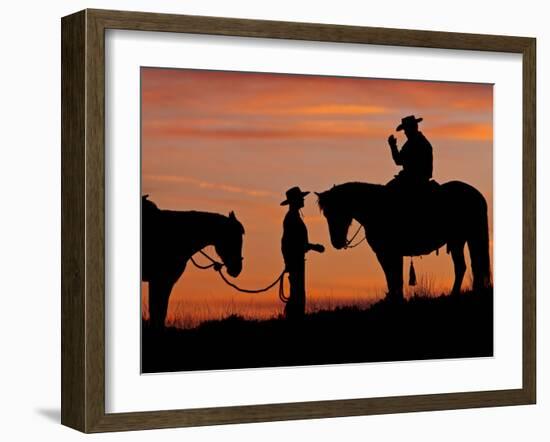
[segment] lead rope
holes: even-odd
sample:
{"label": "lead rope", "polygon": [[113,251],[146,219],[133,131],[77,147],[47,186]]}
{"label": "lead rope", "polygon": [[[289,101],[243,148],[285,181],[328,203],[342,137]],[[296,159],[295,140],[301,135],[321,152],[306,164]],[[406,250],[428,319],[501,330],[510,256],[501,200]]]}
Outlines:
{"label": "lead rope", "polygon": [[278,283],[279,283],[279,299],[285,303],[289,301],[289,296],[286,296],[284,292],[284,275],[287,271],[283,270],[274,282],[263,288],[257,289],[248,289],[242,288],[227,279],[227,278],[222,271],[224,264],[215,260],[202,250],[198,252],[211,261],[211,264],[205,265],[201,265],[195,261],[193,257],[190,258],[192,263],[199,269],[205,269],[214,268],[221,278],[226,284],[240,292],[257,294],[268,291]]}

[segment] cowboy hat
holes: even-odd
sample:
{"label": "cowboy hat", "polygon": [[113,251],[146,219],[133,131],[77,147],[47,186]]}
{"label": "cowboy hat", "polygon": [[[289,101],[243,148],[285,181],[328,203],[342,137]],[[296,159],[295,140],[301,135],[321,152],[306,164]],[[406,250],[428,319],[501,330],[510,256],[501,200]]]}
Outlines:
{"label": "cowboy hat", "polygon": [[286,191],[286,200],[280,203],[281,206],[290,204],[290,202],[298,200],[303,198],[311,192],[307,191],[301,191],[301,189],[297,186],[295,186]]}
{"label": "cowboy hat", "polygon": [[424,119],[422,118],[417,118],[413,115],[412,115],[404,117],[401,121],[401,124],[397,126],[396,131],[400,131],[404,129],[406,127],[411,126],[420,122]]}

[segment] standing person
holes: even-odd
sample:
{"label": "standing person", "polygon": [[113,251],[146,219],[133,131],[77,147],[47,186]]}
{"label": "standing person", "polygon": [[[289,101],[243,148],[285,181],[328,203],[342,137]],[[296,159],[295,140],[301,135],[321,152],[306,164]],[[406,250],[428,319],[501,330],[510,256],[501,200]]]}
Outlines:
{"label": "standing person", "polygon": [[403,167],[402,171],[389,183],[390,185],[397,184],[420,185],[428,183],[432,177],[433,167],[433,153],[431,144],[418,128],[418,123],[424,120],[411,115],[401,119],[401,124],[397,126],[396,131],[404,130],[407,140],[399,151],[397,147],[397,140],[393,134],[389,136],[388,141],[395,164]]}
{"label": "standing person", "polygon": [[289,209],[284,219],[283,226],[283,234],[281,242],[283,256],[285,263],[285,270],[289,273],[290,293],[288,301],[285,307],[285,317],[288,319],[298,319],[303,317],[305,313],[305,255],[308,251],[313,250],[319,253],[324,253],[324,246],[320,244],[313,244],[309,243],[307,229],[300,213],[300,209],[304,207],[304,197],[311,192],[302,192],[299,187],[293,187],[286,192],[286,200],[281,203],[282,206],[288,205]]}

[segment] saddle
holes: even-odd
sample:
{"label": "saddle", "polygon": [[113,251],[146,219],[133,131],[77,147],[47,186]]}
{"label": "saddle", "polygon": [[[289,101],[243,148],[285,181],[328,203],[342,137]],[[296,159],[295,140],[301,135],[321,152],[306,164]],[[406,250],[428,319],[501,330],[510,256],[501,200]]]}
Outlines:
{"label": "saddle", "polygon": [[389,198],[395,198],[399,201],[409,205],[420,202],[421,203],[426,203],[435,196],[441,185],[436,181],[432,179],[428,180],[408,177],[403,174],[397,175],[389,182],[385,186],[389,193]]}

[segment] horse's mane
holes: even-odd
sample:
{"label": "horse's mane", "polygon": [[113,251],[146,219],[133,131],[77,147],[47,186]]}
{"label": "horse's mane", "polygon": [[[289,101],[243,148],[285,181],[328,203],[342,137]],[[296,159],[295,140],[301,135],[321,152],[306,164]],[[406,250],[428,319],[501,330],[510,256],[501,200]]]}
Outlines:
{"label": "horse's mane", "polygon": [[244,235],[245,231],[244,227],[241,223],[236,217],[233,211],[230,212],[229,216],[213,212],[201,211],[178,211],[164,210],[165,213],[170,213],[179,214],[189,219],[190,221],[200,223],[207,219],[215,224],[227,226],[234,226],[238,229],[240,233]]}
{"label": "horse's mane", "polygon": [[210,224],[222,226],[236,227],[241,234],[245,233],[244,227],[236,217],[233,211],[230,212],[229,216],[212,212],[190,210],[192,211],[179,211],[164,209],[159,209],[157,205],[152,201],[148,199],[148,195],[144,195],[142,198],[142,210],[145,216],[147,214],[162,214],[163,216],[174,217],[181,219],[185,219],[192,224],[200,225],[206,221]]}
{"label": "horse's mane", "polygon": [[156,204],[152,201],[148,199],[149,195],[143,195],[142,198],[142,210],[151,212],[154,211],[158,211],[160,210]]}
{"label": "horse's mane", "polygon": [[368,193],[373,194],[378,194],[380,190],[384,189],[383,185],[361,182],[349,182],[341,184],[335,185],[330,189],[317,194],[318,198],[318,206],[322,212],[328,205],[332,205],[337,202],[340,203],[347,203],[363,196]]}

